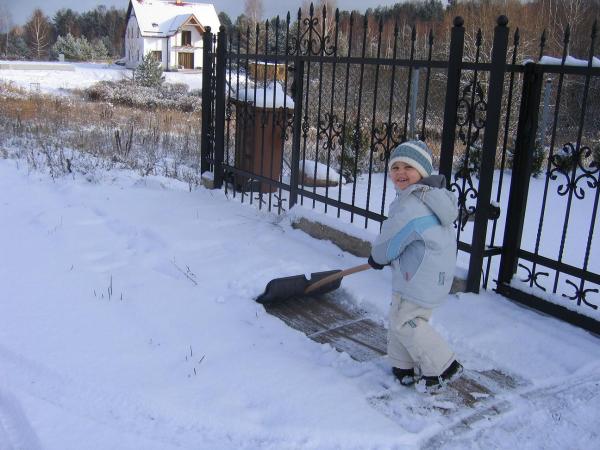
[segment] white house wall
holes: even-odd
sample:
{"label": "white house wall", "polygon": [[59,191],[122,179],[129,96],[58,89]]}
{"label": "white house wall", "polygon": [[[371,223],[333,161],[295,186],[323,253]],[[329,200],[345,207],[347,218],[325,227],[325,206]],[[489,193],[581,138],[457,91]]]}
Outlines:
{"label": "white house wall", "polygon": [[142,40],[143,55],[153,51],[161,51],[161,58],[162,67],[165,68],[167,67],[167,39],[163,37],[159,38],[149,37],[143,37]]}
{"label": "white house wall", "polygon": [[127,25],[126,32],[125,45],[126,56],[125,54],[126,62],[126,67],[133,69],[139,64],[143,56],[143,41],[138,24],[137,18],[132,14]]}
{"label": "white house wall", "polygon": [[[139,65],[145,54],[152,51],[160,51],[162,56],[162,65],[166,70],[178,68],[178,56],[179,50],[173,50],[174,47],[181,47],[181,31],[170,37],[142,37],[137,19],[132,12],[126,28],[125,45],[125,59],[127,68],[134,69]],[[194,68],[201,68],[203,55],[203,34],[194,26],[189,25],[182,28],[182,30],[191,31],[191,41],[194,51],[187,51],[183,50],[184,53],[194,53]]]}

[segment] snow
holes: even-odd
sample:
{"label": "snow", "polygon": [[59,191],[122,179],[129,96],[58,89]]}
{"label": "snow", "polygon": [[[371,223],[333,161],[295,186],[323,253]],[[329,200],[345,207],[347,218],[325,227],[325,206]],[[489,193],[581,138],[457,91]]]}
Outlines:
{"label": "snow", "polygon": [[[326,345],[317,344],[268,314],[253,300],[272,278],[360,264],[361,260],[291,228],[286,220],[227,199],[223,193],[200,189],[190,192],[186,184],[159,177],[141,178],[130,171],[103,173],[92,184],[83,176],[53,179],[42,173],[28,172],[22,160],[0,160],[0,200],[5,218],[0,225],[0,244],[4,256],[0,271],[3,290],[0,319],[0,426],[0,448],[74,449],[79,448],[163,449],[178,448],[413,448],[439,431],[440,419],[433,413],[430,421],[399,425],[370,406],[365,399],[391,378],[384,360],[360,364]],[[591,442],[600,413],[596,407],[600,389],[600,349],[597,338],[569,325],[516,306],[492,293],[452,296],[433,316],[433,324],[450,342],[468,368],[502,368],[530,380],[535,388],[551,390],[551,394],[522,398],[513,412],[473,429],[478,438],[502,448],[519,447],[525,437],[531,448],[562,448],[568,438],[575,448]],[[343,280],[349,296],[383,318],[389,299],[389,273],[371,271]],[[447,448],[478,448],[477,442],[459,439],[447,442]],[[555,409],[570,423],[551,427]],[[580,390],[560,390],[574,382]]]}
{"label": "snow", "polygon": [[[116,64],[98,63],[59,63],[62,65],[69,66],[75,69],[67,74],[61,70],[53,70],[53,66],[60,64],[56,62],[17,62],[21,66],[34,65],[41,67],[36,70],[26,70],[12,69],[0,70],[0,81],[12,83],[16,86],[28,90],[32,90],[52,94],[64,94],[73,89],[85,89],[100,81],[115,81],[132,77],[132,71]],[[164,72],[165,81],[171,83],[183,83],[188,85],[190,89],[202,89],[202,76],[200,72]],[[16,62],[0,60],[0,65],[7,64],[14,65]],[[48,69],[44,70],[45,65]]]}
{"label": "snow", "polygon": [[[269,314],[253,300],[272,278],[359,265],[364,262],[326,241],[316,240],[290,226],[292,216],[316,217],[320,214],[308,206],[278,217],[219,192],[200,188],[190,191],[189,184],[158,176],[142,177],[134,171],[97,171],[94,177],[79,174],[58,178],[30,169],[24,159],[0,159],[0,251],[0,449],[232,449],[417,449],[433,439],[443,449],[535,449],[592,448],[598,440],[597,425],[600,421],[600,340],[583,330],[515,304],[490,291],[452,296],[432,316],[432,324],[449,342],[466,368],[475,370],[500,369],[527,380],[528,388],[505,398],[512,406],[502,413],[461,428],[460,413],[454,423],[461,432],[451,429],[452,421],[434,410],[415,413],[413,407],[425,397],[412,390],[400,391],[393,408],[399,415],[391,417],[370,401],[393,383],[386,358],[360,363],[326,345],[316,343]],[[385,320],[390,296],[390,272],[367,271],[344,278],[342,287],[349,300],[365,308],[375,320]],[[49,91],[86,82],[107,75],[112,69],[93,70],[94,65],[76,65],[76,72],[36,74]],[[373,239],[379,227],[365,229],[321,213],[327,223],[366,239]],[[533,223],[523,233],[535,235],[536,210],[526,216]],[[557,214],[545,218],[549,227],[562,222],[560,207]],[[15,83],[26,83],[31,70],[12,75]],[[532,180],[530,196],[539,195],[543,180]],[[542,241],[542,251],[551,253],[555,244],[551,238]],[[382,188],[383,178],[373,177],[373,192]],[[573,223],[568,230],[588,229]]]}
{"label": "snow", "polygon": [[[325,164],[313,161],[314,160],[300,160],[299,165],[300,175],[304,174],[309,177],[318,180],[328,180],[337,183],[340,181],[340,174],[333,167],[329,167]],[[346,182],[346,180],[343,176],[341,180],[344,185]]]}
{"label": "snow", "polygon": [[285,94],[281,85],[277,82],[270,84],[263,88],[241,85],[238,91],[232,88],[231,98],[254,103],[256,107],[265,108],[281,108],[294,109],[294,101],[289,95]]}
{"label": "snow", "polygon": [[[590,61],[586,60],[580,59],[567,55],[565,59],[564,65],[568,66],[572,66],[587,67]],[[544,56],[540,59],[539,64],[552,65],[563,65],[562,58],[548,56]],[[600,67],[600,59],[596,57],[592,57],[592,67]]]}
{"label": "snow", "polygon": [[[219,32],[220,23],[217,13],[213,4],[209,3],[192,3],[182,2],[182,4],[178,5],[171,1],[146,0],[142,1],[138,0],[131,1],[131,3],[143,36],[154,37],[159,37],[170,36],[176,33],[183,24],[193,15],[201,24],[204,27],[210,26],[213,33]],[[151,25],[157,23],[157,28]]]}

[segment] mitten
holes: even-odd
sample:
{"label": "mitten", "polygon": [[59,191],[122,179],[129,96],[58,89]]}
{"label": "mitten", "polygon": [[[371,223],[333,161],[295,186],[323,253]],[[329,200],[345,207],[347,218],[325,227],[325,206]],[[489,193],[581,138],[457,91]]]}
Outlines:
{"label": "mitten", "polygon": [[368,263],[372,268],[378,270],[382,270],[385,266],[378,263],[373,260],[372,256],[369,256]]}

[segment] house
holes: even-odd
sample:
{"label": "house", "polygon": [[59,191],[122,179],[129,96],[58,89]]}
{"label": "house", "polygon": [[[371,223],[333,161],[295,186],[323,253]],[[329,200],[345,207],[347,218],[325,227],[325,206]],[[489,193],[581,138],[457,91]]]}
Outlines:
{"label": "house", "polygon": [[210,27],[213,34],[219,31],[220,23],[214,5],[206,3],[194,3],[177,0],[130,0],[126,15],[125,46],[125,66],[133,69],[137,67],[147,53],[152,53],[162,64],[163,70],[188,69],[198,69],[202,68],[203,42],[203,36],[206,28]]}

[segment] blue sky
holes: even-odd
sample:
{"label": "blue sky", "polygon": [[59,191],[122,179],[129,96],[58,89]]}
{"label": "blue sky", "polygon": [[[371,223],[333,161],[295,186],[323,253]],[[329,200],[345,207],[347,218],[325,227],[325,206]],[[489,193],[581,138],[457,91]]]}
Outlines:
{"label": "blue sky", "polygon": [[[126,8],[129,0],[27,0],[23,1],[5,0],[0,0],[0,5],[4,5],[10,12],[13,24],[23,24],[28,19],[35,8],[41,8],[48,16],[52,17],[56,11],[62,8],[70,8],[80,12],[92,9],[98,5],[103,4],[109,7]],[[274,16],[278,14],[284,16],[288,10],[294,12],[303,4],[302,0],[263,0],[263,5],[265,18]],[[337,6],[342,9],[363,11],[370,7],[375,7],[379,5],[392,5],[399,2],[398,0],[338,0]],[[221,0],[215,3],[217,10],[226,12],[233,20],[243,12],[244,0]]]}

